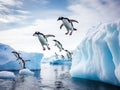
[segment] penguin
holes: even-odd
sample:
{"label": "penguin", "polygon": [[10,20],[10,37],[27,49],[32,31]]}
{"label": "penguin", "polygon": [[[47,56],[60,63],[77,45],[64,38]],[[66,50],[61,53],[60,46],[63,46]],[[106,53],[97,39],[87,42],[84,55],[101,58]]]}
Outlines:
{"label": "penguin", "polygon": [[47,38],[50,37],[55,37],[55,35],[49,35],[51,34],[47,35],[42,34],[44,33],[39,32],[35,32],[33,35],[33,36],[37,36],[43,48],[43,50],[46,50],[44,46],[46,45],[48,49],[49,51],[50,49]]}
{"label": "penguin", "polygon": [[15,56],[17,59],[17,60],[21,59],[20,54],[22,54],[15,51],[12,51],[12,52]]}
{"label": "penguin", "polygon": [[65,60],[63,59],[65,59],[64,55],[61,55],[61,59]]}
{"label": "penguin", "polygon": [[55,51],[55,58],[58,59],[58,55]]}
{"label": "penguin", "polygon": [[[78,29],[74,28],[74,26],[73,26],[73,22],[79,23],[78,21],[70,19],[65,17],[60,17],[57,19],[58,22],[60,20],[63,22],[60,27],[60,30],[64,25],[67,30],[67,32],[65,33],[66,35],[70,34],[69,35],[72,35],[73,31],[76,31]],[[71,33],[69,34],[69,32]],[[71,31],[71,32],[70,31]]]}
{"label": "penguin", "polygon": [[68,51],[69,50],[64,50],[66,53],[67,57],[69,61],[72,61],[72,54],[74,54]]}
{"label": "penguin", "polygon": [[27,68],[25,66],[25,62],[30,61],[32,60],[23,60],[23,58],[19,55],[22,54],[15,51],[12,51],[12,52],[16,57],[18,61],[19,59],[19,64],[21,65],[22,69],[23,69]]}
{"label": "penguin", "polygon": [[57,46],[58,47],[60,52],[65,49],[63,47],[62,45],[59,41],[54,39],[53,41],[55,42],[55,46]]}

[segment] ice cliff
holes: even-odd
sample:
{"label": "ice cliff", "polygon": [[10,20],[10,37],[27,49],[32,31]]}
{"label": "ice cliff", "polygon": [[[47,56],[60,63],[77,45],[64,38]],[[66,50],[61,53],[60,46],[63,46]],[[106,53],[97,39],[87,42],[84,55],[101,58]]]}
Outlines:
{"label": "ice cliff", "polygon": [[84,39],[76,49],[73,54],[72,66],[70,72],[72,77],[83,78],[100,81],[116,85],[120,86],[120,20],[118,21],[113,23],[107,24],[103,24],[96,28],[91,29],[86,35],[86,36]]}
{"label": "ice cliff", "polygon": [[[17,70],[21,69],[21,67],[19,63],[16,59],[17,58],[13,55],[14,54],[10,52],[15,51],[13,48],[7,45],[0,43],[0,70]],[[30,62],[26,62],[26,68],[34,70],[39,69],[40,69],[40,62],[43,56],[43,54],[41,53],[28,53],[22,52],[20,51],[21,54],[20,54],[23,59],[28,60],[32,60]]]}

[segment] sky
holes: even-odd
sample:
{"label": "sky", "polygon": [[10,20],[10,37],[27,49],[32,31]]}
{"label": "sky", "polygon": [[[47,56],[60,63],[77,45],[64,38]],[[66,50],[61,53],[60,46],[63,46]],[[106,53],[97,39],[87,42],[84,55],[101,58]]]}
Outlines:
{"label": "sky", "polygon": [[[59,52],[58,48],[54,46],[55,43],[51,40],[56,39],[61,42],[64,48],[70,51],[74,50],[80,43],[83,39],[87,31],[94,26],[96,26],[101,23],[103,24],[106,23],[110,23],[120,19],[120,0],[0,0],[0,43],[6,44],[11,46],[12,47],[17,50],[28,52],[33,52],[44,53],[45,57],[48,57],[52,55],[56,52],[59,54],[63,54],[66,52]],[[79,23],[74,23],[74,27],[78,30],[74,31],[72,36],[66,35],[65,36],[66,30],[64,27],[60,30],[60,26],[62,23],[61,21],[57,21],[58,17],[60,17],[61,16],[66,17],[77,20]],[[48,38],[48,40],[51,50],[49,50],[43,51],[40,43],[36,36],[35,38],[33,35],[36,30],[45,34],[52,34],[56,36],[55,38]]]}

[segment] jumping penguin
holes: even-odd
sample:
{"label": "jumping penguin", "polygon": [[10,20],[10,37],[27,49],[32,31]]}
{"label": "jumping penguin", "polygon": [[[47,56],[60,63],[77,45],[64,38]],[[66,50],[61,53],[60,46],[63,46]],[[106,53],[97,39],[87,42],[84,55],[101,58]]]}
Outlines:
{"label": "jumping penguin", "polygon": [[27,68],[25,66],[25,62],[29,61],[31,60],[23,60],[23,58],[19,55],[21,54],[15,51],[12,51],[13,55],[14,54],[17,59],[18,61],[19,59],[19,64],[21,65],[22,69],[23,69]]}
{"label": "jumping penguin", "polygon": [[12,51],[12,52],[15,56],[17,59],[17,60],[21,59],[20,54],[22,54],[15,51]]}
{"label": "jumping penguin", "polygon": [[60,52],[65,49],[63,47],[62,45],[59,41],[54,39],[53,41],[55,42],[55,46],[57,46],[59,48]]}
{"label": "jumping penguin", "polygon": [[74,54],[68,51],[69,50],[64,50],[66,53],[67,57],[69,61],[72,61],[72,54]]}
{"label": "jumping penguin", "polygon": [[50,37],[56,37],[53,35],[48,34],[50,35],[44,35],[44,34],[40,32],[36,32],[32,35],[35,36],[37,36],[43,48],[43,50],[46,50],[44,46],[45,44],[47,46],[48,50],[50,50],[47,38]]}
{"label": "jumping penguin", "polygon": [[[74,26],[73,26],[73,22],[79,23],[78,21],[67,18],[66,17],[59,17],[57,21],[59,20],[62,20],[63,23],[61,24],[60,29],[64,26],[66,27],[67,30],[67,33],[65,33],[67,35],[67,34],[72,35],[73,31],[76,31],[77,29],[74,28]],[[69,34],[69,32],[71,33]],[[71,32],[70,32],[71,31]]]}

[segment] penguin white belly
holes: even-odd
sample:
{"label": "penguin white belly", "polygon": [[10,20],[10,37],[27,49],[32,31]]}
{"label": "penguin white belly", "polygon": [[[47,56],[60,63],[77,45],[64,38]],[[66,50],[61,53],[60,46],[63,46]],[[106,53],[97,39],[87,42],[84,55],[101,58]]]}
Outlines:
{"label": "penguin white belly", "polygon": [[20,60],[19,61],[20,66],[21,64],[22,70],[24,67],[23,62]]}
{"label": "penguin white belly", "polygon": [[64,26],[68,29],[66,30],[73,30],[72,24],[67,20],[63,20],[63,22]]}
{"label": "penguin white belly", "polygon": [[46,39],[42,36],[38,35],[40,36],[38,37],[40,42],[41,42],[42,45],[47,45],[47,43]]}

